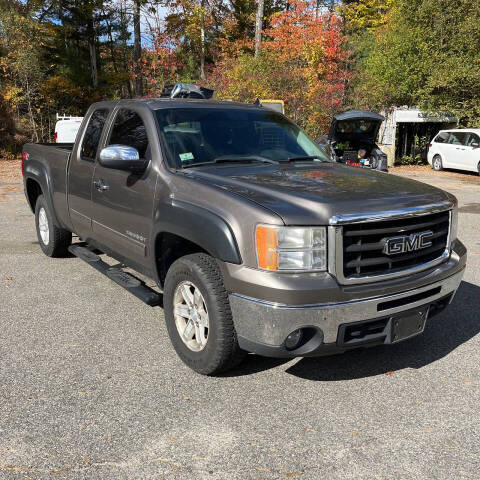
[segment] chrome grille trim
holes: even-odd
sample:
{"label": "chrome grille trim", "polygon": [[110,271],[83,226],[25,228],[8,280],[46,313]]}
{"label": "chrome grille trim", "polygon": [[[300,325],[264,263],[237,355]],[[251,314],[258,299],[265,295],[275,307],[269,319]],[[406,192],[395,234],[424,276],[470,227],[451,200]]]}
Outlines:
{"label": "chrome grille trim", "polygon": [[[336,277],[338,282],[345,285],[372,283],[401,277],[417,273],[434,267],[445,261],[450,257],[451,247],[452,209],[449,209],[449,222],[446,247],[442,254],[436,259],[398,271],[379,275],[369,275],[353,278],[344,277],[343,238],[343,227],[340,225],[330,225],[328,228],[329,261],[328,266],[328,270],[330,274]],[[404,218],[410,218],[417,215],[427,215],[441,212],[447,209],[443,208],[439,210],[434,209],[421,213],[397,215],[398,211],[391,216],[382,216],[379,218],[375,213],[363,222],[398,220]],[[364,223],[359,221],[354,221],[351,223]],[[352,218],[361,218],[358,216],[352,216]]]}
{"label": "chrome grille trim", "polygon": [[423,215],[427,215],[453,209],[455,205],[453,201],[444,201],[441,202],[420,207],[405,208],[400,210],[389,210],[358,214],[341,214],[332,216],[329,221],[329,225],[338,225],[379,221],[396,220],[404,218],[411,218],[412,216]]}

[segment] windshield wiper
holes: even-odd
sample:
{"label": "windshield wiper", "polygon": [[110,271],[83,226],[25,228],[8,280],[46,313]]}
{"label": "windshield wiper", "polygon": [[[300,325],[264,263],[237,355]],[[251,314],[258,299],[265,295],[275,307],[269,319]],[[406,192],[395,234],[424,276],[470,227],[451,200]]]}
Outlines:
{"label": "windshield wiper", "polygon": [[326,161],[319,156],[299,156],[297,157],[290,157],[284,160],[282,160],[282,162],[286,162],[305,161],[317,161],[322,162]]}
{"label": "windshield wiper", "polygon": [[224,163],[249,163],[258,162],[272,164],[278,164],[278,162],[261,156],[220,156],[210,161],[193,163],[190,164],[182,165],[182,168],[189,168],[199,166],[215,164]]}

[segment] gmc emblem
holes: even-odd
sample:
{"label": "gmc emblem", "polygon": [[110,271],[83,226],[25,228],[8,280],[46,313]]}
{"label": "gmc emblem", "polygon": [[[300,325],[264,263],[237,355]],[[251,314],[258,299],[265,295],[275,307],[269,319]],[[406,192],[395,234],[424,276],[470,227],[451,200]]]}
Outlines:
{"label": "gmc emblem", "polygon": [[383,252],[388,255],[392,255],[414,251],[430,247],[432,245],[432,241],[428,240],[433,234],[432,230],[419,233],[416,233],[409,235],[394,237],[386,239]]}

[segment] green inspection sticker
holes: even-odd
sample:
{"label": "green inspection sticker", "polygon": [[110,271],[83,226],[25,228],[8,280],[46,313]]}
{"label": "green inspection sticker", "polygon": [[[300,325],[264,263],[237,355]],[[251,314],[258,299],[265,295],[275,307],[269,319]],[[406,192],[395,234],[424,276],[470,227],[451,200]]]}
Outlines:
{"label": "green inspection sticker", "polygon": [[185,153],[178,154],[181,160],[182,161],[186,161],[195,159],[193,153],[189,152]]}

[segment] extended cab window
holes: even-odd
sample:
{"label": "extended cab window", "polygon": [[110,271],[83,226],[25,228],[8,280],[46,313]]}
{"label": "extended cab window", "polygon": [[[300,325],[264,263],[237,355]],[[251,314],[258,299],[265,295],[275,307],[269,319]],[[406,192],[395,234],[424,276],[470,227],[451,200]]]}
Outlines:
{"label": "extended cab window", "polygon": [[109,145],[116,145],[114,144],[124,145],[136,148],[138,150],[140,158],[145,158],[148,145],[148,140],[145,125],[140,116],[135,111],[127,109],[120,109],[116,115],[112,131],[109,142]]}
{"label": "extended cab window", "polygon": [[92,114],[85,132],[81,149],[81,159],[92,161],[95,160],[100,139],[109,111],[106,109],[99,109]]}

